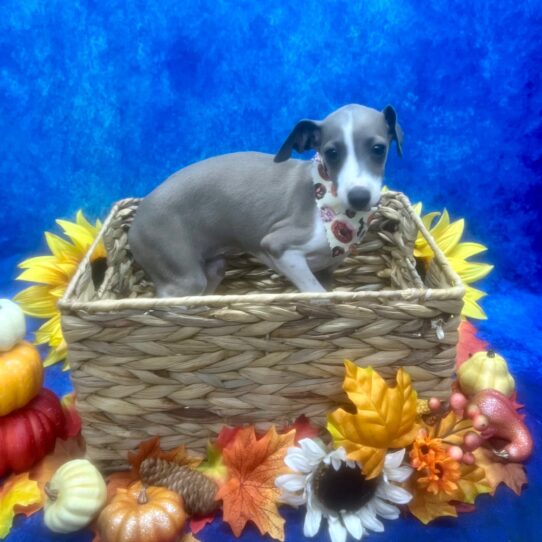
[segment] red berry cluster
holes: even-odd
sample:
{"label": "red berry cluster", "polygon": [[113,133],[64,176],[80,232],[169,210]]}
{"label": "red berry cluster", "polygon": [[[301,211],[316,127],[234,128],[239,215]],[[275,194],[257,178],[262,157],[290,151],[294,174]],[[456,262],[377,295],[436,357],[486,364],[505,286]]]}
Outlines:
{"label": "red berry cluster", "polygon": [[[473,404],[469,405],[466,397],[460,393],[454,393],[450,399],[450,405],[455,414],[460,418],[466,416],[472,420],[473,428],[477,431],[483,431],[487,429],[489,423],[487,417],[480,413],[478,406]],[[472,452],[481,446],[485,440],[476,431],[469,431],[464,435],[462,445],[452,445],[447,450],[448,455],[455,460],[471,466],[476,461]],[[442,411],[442,402],[437,398],[434,397],[428,400],[428,406],[433,413],[437,413]]]}

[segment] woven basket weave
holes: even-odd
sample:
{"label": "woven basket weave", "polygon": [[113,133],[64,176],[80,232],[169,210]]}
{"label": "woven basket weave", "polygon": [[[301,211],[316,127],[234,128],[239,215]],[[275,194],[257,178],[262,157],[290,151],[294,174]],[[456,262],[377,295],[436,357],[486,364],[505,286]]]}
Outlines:
{"label": "woven basket weave", "polygon": [[[152,284],[133,262],[127,243],[127,232],[140,200],[126,199],[115,204],[93,246],[85,257],[59,305],[77,400],[89,457],[106,469],[125,466],[127,452],[149,437],[159,435],[164,449],[183,443],[193,450],[202,450],[223,425],[287,423],[302,413],[322,425],[329,410],[346,401],[341,388],[344,358],[375,368],[391,380],[399,367],[407,368],[421,397],[447,396],[454,365],[459,319],[465,289],[404,195],[387,191],[362,243],[336,272],[333,292],[314,294],[296,292],[287,281],[244,254],[231,257],[225,281],[216,295],[178,298],[154,298]],[[435,255],[420,277],[412,251],[419,230],[425,236]],[[102,238],[107,249],[107,267],[101,281],[91,254]]]}

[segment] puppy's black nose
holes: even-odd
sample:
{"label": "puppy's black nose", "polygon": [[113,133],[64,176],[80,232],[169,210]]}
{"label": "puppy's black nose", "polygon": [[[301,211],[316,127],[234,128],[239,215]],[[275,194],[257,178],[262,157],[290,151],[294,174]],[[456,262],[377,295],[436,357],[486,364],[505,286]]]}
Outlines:
{"label": "puppy's black nose", "polygon": [[368,206],[371,196],[370,192],[366,188],[360,187],[356,187],[349,191],[348,195],[348,199],[349,203],[353,209],[359,211],[364,210],[368,210]]}

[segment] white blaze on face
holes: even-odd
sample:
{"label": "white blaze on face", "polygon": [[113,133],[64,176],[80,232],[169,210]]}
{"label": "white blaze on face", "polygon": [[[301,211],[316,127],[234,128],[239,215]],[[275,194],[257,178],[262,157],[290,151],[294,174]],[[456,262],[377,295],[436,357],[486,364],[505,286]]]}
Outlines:
{"label": "white blaze on face", "polygon": [[358,162],[355,151],[352,114],[348,112],[349,116],[348,121],[343,127],[344,142],[346,147],[346,159],[338,176],[338,189],[337,194],[340,201],[346,208],[350,207],[348,200],[348,193],[355,187],[361,187],[367,189],[371,193],[370,203],[370,207],[376,206],[380,198],[382,178],[374,175],[368,171],[363,163]]}

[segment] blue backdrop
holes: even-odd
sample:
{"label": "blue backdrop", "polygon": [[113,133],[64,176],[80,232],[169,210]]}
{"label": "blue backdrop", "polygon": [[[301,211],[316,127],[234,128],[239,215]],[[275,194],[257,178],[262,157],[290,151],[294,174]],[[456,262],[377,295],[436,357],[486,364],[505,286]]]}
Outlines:
{"label": "blue backdrop", "polygon": [[[55,217],[72,218],[79,207],[91,218],[103,217],[115,199],[144,195],[174,170],[211,155],[238,150],[276,151],[294,123],[302,117],[320,118],[345,103],[356,102],[382,108],[389,102],[396,107],[405,135],[403,160],[392,155],[387,169],[388,184],[425,203],[426,210],[447,207],[453,215],[467,217],[469,235],[491,247],[487,259],[497,266],[484,286],[492,294],[484,303],[490,320],[482,325],[483,334],[509,359],[530,412],[528,420],[538,440],[541,432],[538,392],[541,380],[539,295],[542,266],[542,222],[539,208],[542,198],[542,2],[533,0],[515,1],[436,2],[395,0],[307,2],[193,1],[179,0],[117,1],[3,0],[0,26],[0,297],[15,293],[16,262],[44,249],[42,231],[53,228]],[[535,459],[529,467],[531,485],[520,500],[501,489],[496,500],[481,498],[480,512],[422,530],[414,521],[396,522],[387,533],[405,540],[435,537],[450,539],[535,540],[535,511],[541,507],[542,468]],[[39,530],[39,516],[22,526],[20,521],[10,540],[48,536]],[[50,386],[60,389],[69,385],[55,368],[48,376]],[[222,539],[221,526],[213,526],[202,534],[203,540]],[[299,522],[291,521],[288,541],[299,535]]]}

